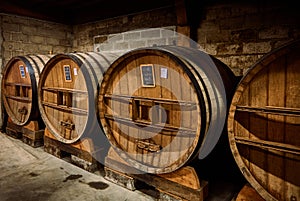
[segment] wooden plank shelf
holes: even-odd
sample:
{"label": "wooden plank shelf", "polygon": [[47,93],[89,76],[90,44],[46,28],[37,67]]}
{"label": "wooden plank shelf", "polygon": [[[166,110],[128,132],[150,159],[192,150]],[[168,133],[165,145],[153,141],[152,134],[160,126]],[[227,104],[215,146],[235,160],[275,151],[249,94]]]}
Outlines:
{"label": "wooden plank shelf", "polygon": [[[122,124],[131,125],[137,125],[145,128],[147,127],[146,131],[147,130],[151,132],[163,131],[176,132],[177,137],[180,134],[181,137],[185,137],[184,136],[188,137],[192,137],[195,135],[196,131],[197,130],[188,129],[190,128],[177,127],[165,124],[166,125],[156,124],[151,124],[151,122],[140,120],[131,120],[133,119],[119,117],[105,114],[105,118]],[[163,133],[161,134],[164,135],[171,135],[173,134]]]}
{"label": "wooden plank shelf", "polygon": [[27,97],[14,96],[10,95],[5,95],[6,98],[16,100],[22,102],[31,103],[32,101],[32,99]]}
{"label": "wooden plank shelf", "polygon": [[86,94],[87,96],[88,92],[87,91],[75,89],[68,88],[56,87],[42,87],[42,90],[56,92],[64,92],[71,93]]}
{"label": "wooden plank shelf", "polygon": [[237,105],[236,108],[237,111],[242,111],[256,113],[274,114],[275,115],[293,116],[300,116],[300,110],[299,108],[295,108],[277,107],[268,106],[264,107],[257,107],[245,106]]}
{"label": "wooden plank shelf", "polygon": [[88,113],[88,111],[83,109],[73,107],[69,107],[65,105],[60,105],[53,103],[43,101],[42,104],[45,106],[57,109],[58,110],[64,111],[66,112],[79,114],[83,115],[87,115]]}
{"label": "wooden plank shelf", "polygon": [[155,98],[138,96],[120,95],[110,94],[106,94],[105,93],[104,98],[108,98],[114,100],[126,101],[131,103],[136,100],[137,101],[142,101],[156,103],[165,104],[169,104],[178,105],[186,107],[192,107],[195,111],[197,103],[189,101],[178,100],[161,98]]}
{"label": "wooden plank shelf", "polygon": [[20,83],[10,82],[5,82],[5,85],[8,86],[18,86],[27,87],[31,88],[32,86],[32,85],[24,83]]}
{"label": "wooden plank shelf", "polygon": [[258,147],[262,149],[272,150],[279,151],[284,153],[288,153],[293,154],[300,156],[300,147],[287,144],[270,141],[257,139],[251,139],[243,137],[235,137],[236,142],[239,144],[243,144],[251,146]]}

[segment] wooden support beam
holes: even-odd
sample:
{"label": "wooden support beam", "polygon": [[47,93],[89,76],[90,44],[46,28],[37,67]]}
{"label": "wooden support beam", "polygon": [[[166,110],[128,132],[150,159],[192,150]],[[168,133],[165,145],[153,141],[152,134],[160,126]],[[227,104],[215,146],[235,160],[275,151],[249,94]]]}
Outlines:
{"label": "wooden support beam", "polygon": [[185,0],[175,0],[175,5],[177,20],[177,33],[179,33],[178,43],[177,44],[178,46],[193,47],[195,48],[195,45],[197,41],[197,27],[198,27],[189,15],[191,15],[187,9],[187,1]]}
{"label": "wooden support beam", "polygon": [[176,12],[177,20],[177,33],[179,33],[178,41],[177,45],[180,46],[190,47],[190,43],[191,29],[188,23],[187,12],[185,2],[185,0],[176,0],[175,3]]}
{"label": "wooden support beam", "polygon": [[175,0],[175,4],[177,20],[177,25],[180,26],[184,26],[188,25],[187,11],[186,10],[185,0]]}

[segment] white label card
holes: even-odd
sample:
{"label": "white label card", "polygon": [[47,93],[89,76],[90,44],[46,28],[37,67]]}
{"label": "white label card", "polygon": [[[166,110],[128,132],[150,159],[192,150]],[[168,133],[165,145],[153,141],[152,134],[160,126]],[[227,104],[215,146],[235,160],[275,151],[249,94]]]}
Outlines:
{"label": "white label card", "polygon": [[168,69],[166,68],[161,68],[161,78],[168,78]]}
{"label": "white label card", "polygon": [[75,69],[72,71],[74,71],[74,75],[77,76],[78,75],[77,68],[73,68]]}
{"label": "white label card", "polygon": [[21,78],[25,78],[25,70],[23,65],[20,65],[19,67]]}

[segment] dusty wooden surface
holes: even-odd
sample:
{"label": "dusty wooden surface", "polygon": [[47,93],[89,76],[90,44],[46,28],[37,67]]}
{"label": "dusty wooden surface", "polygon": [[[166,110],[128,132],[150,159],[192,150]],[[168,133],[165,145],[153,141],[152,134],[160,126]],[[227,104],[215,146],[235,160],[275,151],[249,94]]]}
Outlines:
{"label": "dusty wooden surface", "polygon": [[[192,62],[203,59],[200,53],[187,48],[174,51],[162,48],[139,50],[120,57],[117,61],[111,65],[105,74],[100,89],[98,108],[100,121],[109,140],[113,145],[119,148],[120,152],[125,152],[119,155],[136,168],[146,172],[158,174],[171,172],[181,167],[197,154],[203,144],[212,149],[217,142],[223,129],[222,120],[225,121],[226,113],[221,111],[227,111],[227,106],[217,102],[222,99],[214,93],[217,87],[213,81],[209,81],[208,74],[201,66]],[[232,72],[225,71],[229,68],[220,62],[213,63],[213,59],[205,54],[206,58],[203,61],[203,65],[213,64],[219,67],[224,79],[218,77],[219,86],[223,87],[224,91],[235,83]],[[217,77],[219,68],[215,68]],[[179,58],[178,52],[183,53]],[[208,132],[212,128],[217,130]]]}
{"label": "dusty wooden surface", "polygon": [[228,120],[228,132],[232,152],[240,169],[249,182],[264,199],[271,200],[300,200],[300,176],[299,172],[300,166],[300,140],[299,136],[300,130],[300,101],[299,97],[300,91],[300,58],[298,53],[300,50],[300,43],[298,42],[274,51],[264,57],[255,65],[248,72],[241,81],[234,95]]}
{"label": "dusty wooden surface", "polygon": [[41,117],[39,117],[39,111],[37,103],[37,88],[40,74],[45,65],[52,55],[30,55],[26,56],[20,56],[12,57],[5,67],[3,71],[2,88],[2,97],[4,101],[4,106],[8,114],[14,123],[18,125],[23,125],[27,124],[30,120],[36,120]]}

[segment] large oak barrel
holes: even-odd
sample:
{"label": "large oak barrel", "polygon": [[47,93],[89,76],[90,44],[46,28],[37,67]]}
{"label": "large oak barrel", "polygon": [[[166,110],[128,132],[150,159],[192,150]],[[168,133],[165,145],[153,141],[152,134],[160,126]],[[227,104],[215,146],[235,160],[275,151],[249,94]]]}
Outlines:
{"label": "large oak barrel", "polygon": [[236,78],[228,66],[206,53],[196,49],[174,46],[162,46],[137,49],[128,52],[117,59],[105,73],[100,89],[98,109],[101,125],[112,146],[121,157],[132,166],[145,172],[157,174],[171,172],[185,165],[199,154],[199,158],[205,158],[216,145],[223,130],[228,110],[227,102],[231,100],[232,91],[236,82]]}
{"label": "large oak barrel", "polygon": [[40,117],[39,113],[39,109],[37,105],[38,95],[37,87],[38,85],[40,74],[45,65],[52,55],[27,55],[25,56],[16,56],[11,58],[8,62],[3,70],[2,87],[2,96],[5,109],[8,115],[11,119],[14,124],[22,126],[26,124],[32,120],[36,120]]}
{"label": "large oak barrel", "polygon": [[228,121],[228,134],[231,151],[240,170],[244,176],[256,191],[266,200],[300,200],[300,92],[300,42],[294,42],[271,52],[263,57],[249,69],[249,70],[243,77],[238,85],[232,100]]}
{"label": "large oak barrel", "polygon": [[118,57],[114,54],[108,53],[106,54],[94,52],[85,52],[83,53],[74,53],[58,54],[49,60],[42,71],[38,88],[39,92],[38,103],[42,117],[48,130],[61,142],[69,144],[75,142],[85,135],[100,132],[98,128],[100,128],[96,116],[96,112],[97,108],[95,102],[99,85],[102,79],[103,74],[111,63],[111,62]]}

